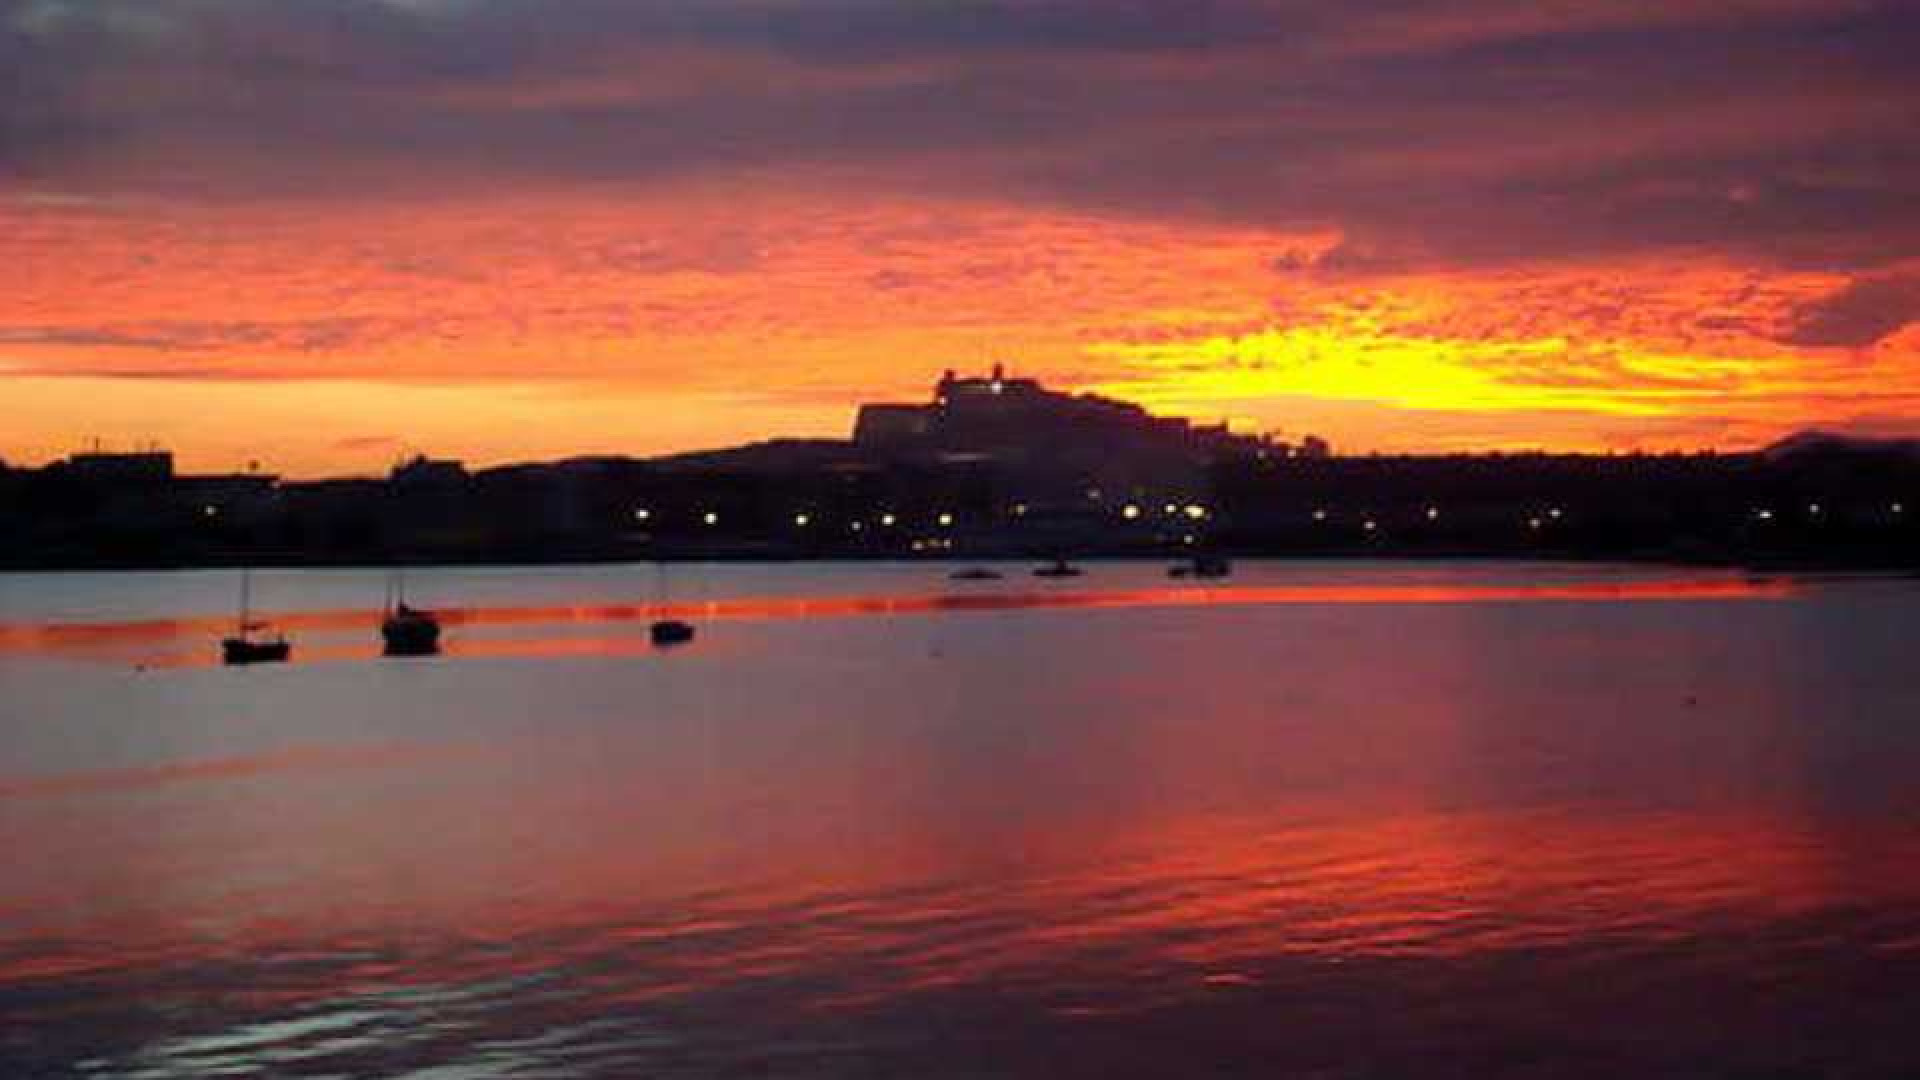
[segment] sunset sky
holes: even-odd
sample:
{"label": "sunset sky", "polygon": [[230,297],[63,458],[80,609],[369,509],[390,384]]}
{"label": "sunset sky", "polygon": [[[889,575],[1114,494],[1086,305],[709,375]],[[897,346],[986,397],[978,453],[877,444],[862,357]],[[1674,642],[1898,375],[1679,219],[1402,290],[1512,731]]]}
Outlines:
{"label": "sunset sky", "polygon": [[189,469],[231,469],[251,459],[292,476],[375,471],[412,448],[481,462],[710,447],[778,434],[844,435],[857,400],[922,399],[941,370],[1004,362],[1049,382],[1286,437],[1319,432],[1344,450],[1742,448],[1806,427],[1920,435],[1920,2],[1884,0],[0,0],[0,460],[38,463],[92,439],[165,442]]}

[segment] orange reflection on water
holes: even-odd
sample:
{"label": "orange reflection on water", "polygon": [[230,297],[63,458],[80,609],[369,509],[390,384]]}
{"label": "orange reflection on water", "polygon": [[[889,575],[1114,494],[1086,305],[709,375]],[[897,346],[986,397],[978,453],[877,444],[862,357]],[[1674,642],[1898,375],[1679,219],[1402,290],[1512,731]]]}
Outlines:
{"label": "orange reflection on water", "polygon": [[[595,971],[595,1008],[631,1006],[786,978],[822,978],[796,1005],[841,1009],[874,1006],[902,994],[964,986],[1047,985],[1072,1013],[1074,991],[1099,987],[1098,1012],[1122,1014],[1261,983],[1276,964],[1593,949],[1665,949],[1704,934],[1750,934],[1801,916],[1808,946],[1831,929],[1812,917],[1836,905],[1920,900],[1920,863],[1894,861],[1872,882],[1836,864],[1815,830],[1759,814],[1657,814],[1606,822],[1528,813],[1430,814],[1301,827],[1266,821],[1188,822],[1149,834],[1099,838],[1104,860],[1049,863],[1002,881],[915,879],[940,853],[925,851],[894,865],[848,866],[843,852],[816,846],[784,853],[780,881],[690,892],[670,902],[641,899],[690,884],[659,880],[664,868],[609,844],[560,865],[533,854],[498,869],[533,885],[513,902],[448,908],[443,867],[430,858],[417,876],[382,882],[415,890],[385,893],[359,915],[406,911],[402,925],[361,922],[350,896],[318,897],[310,914],[224,919],[220,941],[201,940],[188,924],[136,921],[92,928],[103,951],[18,956],[0,967],[0,982],[20,984],[137,964],[190,963],[251,952],[379,952],[393,934],[432,921],[446,939],[413,940],[406,965],[370,962],[351,979],[365,991],[480,984],[551,970]],[[517,946],[440,953],[449,942]],[[1918,853],[1910,837],[1887,845],[1888,855]]]}
{"label": "orange reflection on water", "polygon": [[[588,1030],[582,1041],[616,1054],[660,1018],[708,1018],[731,1039],[766,1042],[742,1017],[762,1008],[788,1033],[815,1022],[874,1025],[886,1038],[924,1018],[1067,1017],[1067,1027],[1164,1008],[1234,1032],[1266,1029],[1282,1044],[1345,1008],[1363,1044],[1383,1010],[1426,1011],[1415,1041],[1454,1029],[1463,1010],[1512,1017],[1547,1033],[1652,988],[1671,1000],[1819,982],[1816,1009],[1852,1000],[1855,974],[1915,961],[1920,932],[1920,837],[1909,780],[1915,744],[1897,735],[1910,593],[1854,600],[1799,583],[1732,578],[1541,586],[1264,584],[1256,571],[1226,587],[1060,588],[1008,581],[1008,591],[733,599],[672,609],[713,623],[680,662],[308,668],[283,679],[153,676],[11,661],[27,692],[0,786],[0,849],[10,857],[0,908],[0,989],[40,1010],[28,1022],[95,1025],[73,1002],[117,1001],[181,1011],[172,1032],[205,1043],[180,1059],[112,1059],[121,1072],[200,1076],[305,1049],[300,1021],[336,1020],[364,1044],[445,1021],[487,1054],[529,1032]],[[480,607],[448,611],[452,657],[651,654],[639,604]],[[84,658],[162,653],[204,665],[222,618],[72,628],[15,623],[6,648]],[[375,653],[372,612],[296,613],[296,659],[359,663]],[[1168,618],[992,618],[993,611],[1164,608]],[[1355,607],[1214,620],[1201,609],[1263,604]],[[1442,610],[1414,606],[1540,600],[1623,607]],[[540,1041],[527,1060],[563,1074],[579,1060]],[[981,618],[890,623],[854,616],[981,613]],[[838,618],[841,622],[720,626],[722,620]],[[389,1061],[331,1068],[344,1076],[392,1071]]]}
{"label": "orange reflection on water", "polygon": [[910,990],[1055,979],[1063,972],[1130,987],[1131,1000],[1109,1000],[1102,1011],[1128,1011],[1257,981],[1261,970],[1292,956],[1334,962],[1372,957],[1444,957],[1603,946],[1656,948],[1703,933],[1739,932],[1848,901],[1920,898],[1920,871],[1909,863],[1867,885],[1834,865],[1817,831],[1760,815],[1652,815],[1620,821],[1584,821],[1551,814],[1433,814],[1280,829],[1270,822],[1189,823],[1156,836],[1128,838],[1164,851],[1046,872],[1000,886],[879,895],[861,904],[833,894],[798,898],[780,947],[754,954],[754,972],[780,974],[855,958],[884,972],[861,993],[836,995],[833,1006],[873,1004]]}
{"label": "orange reflection on water", "polygon": [[[1545,584],[1332,584],[1158,587],[1111,590],[1046,590],[803,597],[749,597],[693,603],[544,605],[442,608],[437,613],[449,627],[499,627],[578,624],[624,624],[661,618],[766,620],[995,612],[1043,609],[1105,609],[1305,605],[1422,605],[1483,603],[1714,600],[1780,598],[1792,595],[1801,587],[1791,579],[1709,577],[1697,579]],[[224,615],[109,622],[0,623],[0,651],[85,655],[93,653],[112,659],[134,658],[153,666],[193,666],[207,662],[213,639],[231,630],[232,620]],[[460,640],[455,651],[477,655],[534,655],[623,654],[632,650],[616,639],[535,640]],[[372,634],[382,615],[374,609],[274,612],[271,622],[288,632]],[[373,655],[373,649],[331,645],[298,648],[297,659],[358,660]],[[139,654],[129,651],[135,645],[192,639],[207,641],[207,649]]]}

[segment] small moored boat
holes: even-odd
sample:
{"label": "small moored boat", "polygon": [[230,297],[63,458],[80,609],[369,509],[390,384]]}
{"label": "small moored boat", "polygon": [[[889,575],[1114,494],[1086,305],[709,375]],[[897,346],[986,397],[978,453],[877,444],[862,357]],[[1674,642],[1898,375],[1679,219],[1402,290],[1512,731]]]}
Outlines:
{"label": "small moored boat", "polygon": [[655,646],[667,646],[683,644],[693,641],[696,629],[689,623],[674,619],[662,619],[652,623],[649,628],[650,639]]}
{"label": "small moored boat", "polygon": [[234,634],[221,640],[222,663],[228,666],[243,666],[266,663],[282,663],[290,660],[291,644],[280,632],[269,633],[270,627],[266,623],[252,619],[250,611],[250,570],[243,570],[239,613]]}
{"label": "small moored boat", "polygon": [[1064,578],[1079,577],[1083,571],[1063,558],[1057,557],[1050,562],[1034,569],[1032,574],[1037,577],[1050,578]]}
{"label": "small moored boat", "polygon": [[260,629],[259,624],[254,624],[237,635],[223,639],[221,643],[223,663],[229,666],[243,666],[265,663],[281,663],[290,660],[291,643],[281,636],[265,637],[252,636]]}
{"label": "small moored boat", "polygon": [[405,599],[403,575],[396,573],[389,584],[388,604],[382,622],[383,655],[387,657],[413,657],[437,655],[440,651],[441,624],[434,612],[409,606]]}
{"label": "small moored boat", "polygon": [[400,603],[387,614],[382,623],[383,653],[387,657],[428,656],[439,654],[441,626],[433,613]]}

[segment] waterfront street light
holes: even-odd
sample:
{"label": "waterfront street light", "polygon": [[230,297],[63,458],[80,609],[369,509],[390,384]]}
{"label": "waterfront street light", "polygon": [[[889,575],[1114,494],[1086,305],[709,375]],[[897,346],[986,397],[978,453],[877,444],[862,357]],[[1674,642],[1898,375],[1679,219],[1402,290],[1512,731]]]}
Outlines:
{"label": "waterfront street light", "polygon": [[943,512],[938,515],[937,522],[940,527],[949,527],[953,524],[954,518],[952,514],[947,512]]}
{"label": "waterfront street light", "polygon": [[718,524],[719,520],[719,516],[716,512],[710,511],[703,514],[703,521],[706,526],[714,526]]}
{"label": "waterfront street light", "polygon": [[1136,520],[1140,517],[1141,511],[1137,505],[1132,504],[1128,504],[1122,508],[1122,517],[1129,521]]}

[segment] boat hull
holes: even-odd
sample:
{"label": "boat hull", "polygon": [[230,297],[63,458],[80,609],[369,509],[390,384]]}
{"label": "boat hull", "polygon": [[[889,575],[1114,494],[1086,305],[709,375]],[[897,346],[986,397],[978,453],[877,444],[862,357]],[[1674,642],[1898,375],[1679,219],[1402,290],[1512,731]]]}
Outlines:
{"label": "boat hull", "polygon": [[269,663],[284,663],[290,659],[291,645],[285,641],[254,641],[230,637],[221,642],[223,664],[230,666],[245,666]]}
{"label": "boat hull", "polygon": [[441,628],[437,622],[427,618],[411,616],[385,619],[382,626],[383,655],[389,657],[413,657],[437,655],[440,651]]}
{"label": "boat hull", "polygon": [[655,646],[672,646],[691,642],[696,634],[693,625],[677,620],[661,620],[653,623],[649,628],[650,639]]}

